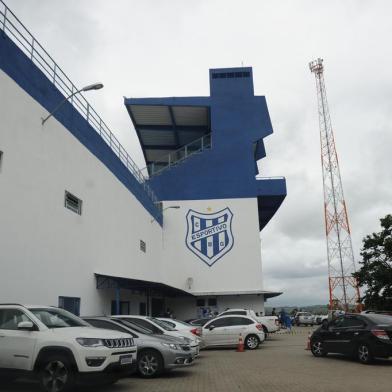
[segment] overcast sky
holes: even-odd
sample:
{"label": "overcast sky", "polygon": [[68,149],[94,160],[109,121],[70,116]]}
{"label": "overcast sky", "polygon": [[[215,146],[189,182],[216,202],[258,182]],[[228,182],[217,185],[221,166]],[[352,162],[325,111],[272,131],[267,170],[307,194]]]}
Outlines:
{"label": "overcast sky", "polygon": [[288,195],[279,211],[262,233],[264,280],[265,290],[283,290],[285,294],[267,303],[273,305],[299,305],[328,303],[326,247],[323,223],[323,203],[315,80],[308,68],[308,62],[318,57],[324,58],[327,92],[351,224],[355,256],[358,261],[362,238],[379,227],[379,218],[391,212],[392,190],[392,77],[392,2],[372,0],[303,1],[159,0],[66,0],[5,0],[8,4],[76,84],[82,86],[99,80],[105,84],[104,90],[92,93],[87,97],[142,168],[144,162],[133,127],[123,104],[123,97],[178,96],[209,95],[208,69],[220,67],[253,66],[255,94],[266,96],[274,131],[265,141],[267,156],[261,163],[262,174],[266,176],[284,175],[287,180]]}

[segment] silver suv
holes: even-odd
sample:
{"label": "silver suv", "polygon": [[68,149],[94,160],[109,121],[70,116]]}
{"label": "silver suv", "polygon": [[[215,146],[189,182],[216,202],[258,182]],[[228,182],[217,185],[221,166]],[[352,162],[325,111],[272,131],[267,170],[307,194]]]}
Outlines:
{"label": "silver suv", "polygon": [[146,328],[144,328],[129,321],[116,318],[112,319],[108,317],[85,317],[84,320],[95,327],[101,328],[110,329],[131,334],[136,343],[138,348],[137,367],[137,371],[142,377],[149,378],[155,377],[165,371],[176,368],[190,365],[193,361],[193,357],[190,345],[184,343],[183,339],[163,334],[157,334]]}
{"label": "silver suv", "polygon": [[38,378],[44,391],[57,392],[72,390],[74,385],[79,382],[98,382],[113,383],[123,376],[133,373],[136,369],[137,350],[132,337],[128,334],[106,330],[99,330],[91,326],[78,317],[62,309],[45,306],[25,306],[18,304],[0,304],[0,376],[1,380],[16,378],[21,375],[31,375]]}
{"label": "silver suv", "polygon": [[307,326],[310,325],[314,325],[316,322],[314,316],[309,312],[298,312],[295,314],[294,321],[297,326],[303,325]]}

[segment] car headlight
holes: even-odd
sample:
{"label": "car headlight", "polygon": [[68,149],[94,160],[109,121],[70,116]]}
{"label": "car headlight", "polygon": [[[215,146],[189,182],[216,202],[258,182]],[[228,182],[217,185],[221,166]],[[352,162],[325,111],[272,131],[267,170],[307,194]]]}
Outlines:
{"label": "car headlight", "polygon": [[162,343],[163,346],[168,347],[175,350],[179,350],[179,346],[175,344],[171,343]]}
{"label": "car headlight", "polygon": [[104,346],[103,340],[102,339],[94,338],[76,338],[76,340],[81,346],[88,347],[97,347]]}

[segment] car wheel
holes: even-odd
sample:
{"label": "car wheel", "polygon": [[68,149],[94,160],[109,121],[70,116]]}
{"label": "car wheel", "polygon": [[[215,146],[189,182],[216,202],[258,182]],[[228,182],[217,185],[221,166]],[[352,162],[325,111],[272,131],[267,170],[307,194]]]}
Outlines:
{"label": "car wheel", "polygon": [[259,338],[255,335],[248,335],[245,340],[245,345],[246,349],[252,350],[257,349],[260,343],[260,342]]}
{"label": "car wheel", "polygon": [[137,367],[138,365],[138,372],[142,377],[147,378],[151,378],[156,376],[160,374],[163,370],[163,361],[162,357],[160,353],[154,350],[143,350],[138,355]]}
{"label": "car wheel", "polygon": [[366,344],[364,343],[360,343],[357,349],[357,357],[359,361],[360,362],[364,364],[369,364],[373,362],[374,360],[370,347]]}
{"label": "car wheel", "polygon": [[312,354],[316,357],[323,357],[327,355],[327,352],[325,351],[323,342],[319,340],[313,340],[315,341],[311,342],[311,350]]}
{"label": "car wheel", "polygon": [[68,358],[64,355],[59,354],[49,356],[42,361],[39,372],[39,380],[42,387],[44,391],[49,392],[64,392],[72,390],[75,383],[75,374],[72,368],[72,365]]}

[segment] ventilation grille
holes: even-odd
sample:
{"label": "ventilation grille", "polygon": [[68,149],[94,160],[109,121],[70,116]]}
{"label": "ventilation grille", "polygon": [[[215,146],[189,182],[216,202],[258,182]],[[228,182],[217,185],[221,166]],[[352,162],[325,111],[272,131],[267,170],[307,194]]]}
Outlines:
{"label": "ventilation grille", "polygon": [[132,347],[134,344],[133,339],[105,339],[104,342],[105,346],[109,348],[121,348]]}
{"label": "ventilation grille", "polygon": [[224,79],[229,78],[249,78],[250,76],[250,72],[248,71],[244,71],[246,72],[235,72],[217,73],[213,73],[212,75],[212,79],[216,79],[220,78]]}
{"label": "ventilation grille", "polygon": [[81,215],[82,211],[82,200],[81,200],[72,194],[67,191],[65,191],[65,207],[78,214]]}
{"label": "ventilation grille", "polygon": [[145,253],[146,253],[146,242],[142,240],[140,240],[140,250]]}

